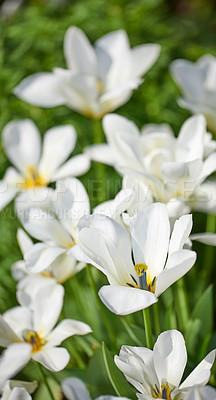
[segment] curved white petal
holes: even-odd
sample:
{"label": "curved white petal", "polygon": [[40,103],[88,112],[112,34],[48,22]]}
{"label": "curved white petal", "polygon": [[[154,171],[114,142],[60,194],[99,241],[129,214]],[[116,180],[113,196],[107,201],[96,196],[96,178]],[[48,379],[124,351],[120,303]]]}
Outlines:
{"label": "curved white petal", "polygon": [[56,285],[50,285],[45,287],[38,291],[36,298],[33,301],[32,309],[33,311],[33,327],[36,332],[41,332],[44,337],[48,335],[56,323],[59,317],[63,304],[64,288],[60,285],[54,284]]}
{"label": "curved white petal", "polygon": [[[11,329],[13,329],[16,334],[22,337],[23,331],[26,329],[32,329],[32,319],[30,310],[26,307],[24,307],[16,306],[6,311],[3,315],[4,320],[8,323]],[[30,304],[26,305],[29,306],[29,305]]]}
{"label": "curved white petal", "polygon": [[9,185],[4,181],[0,181],[0,211],[12,201],[15,196],[17,192],[17,190],[13,188],[9,187]]}
{"label": "curved white petal", "polygon": [[60,345],[64,340],[73,335],[85,335],[91,332],[92,332],[91,328],[86,324],[82,322],[70,319],[66,319],[62,321],[61,321],[57,327],[51,332],[47,338],[48,342],[46,346],[52,347]]}
{"label": "curved white petal", "polygon": [[54,73],[37,73],[26,78],[17,86],[15,87],[14,92],[15,95],[25,101],[31,104],[44,107],[53,107],[65,104],[66,100],[61,86],[61,82],[58,77]]}
{"label": "curved white petal", "polygon": [[95,52],[88,39],[82,30],[76,27],[70,27],[67,31],[65,35],[64,42],[64,52],[68,68],[75,72],[79,72],[85,74],[93,74],[93,75],[97,73],[97,67],[96,56]]}
{"label": "curved white petal", "polygon": [[152,293],[144,290],[123,286],[118,286],[111,285],[107,286],[103,286],[98,293],[102,301],[108,309],[118,315],[127,315],[137,311],[148,307],[156,302],[157,302],[157,297]]}
{"label": "curved white petal", "polygon": [[156,281],[156,288],[155,293],[157,297],[162,293],[170,286],[179,279],[183,276],[191,269],[195,262],[196,258],[196,253],[192,251],[188,250],[181,250],[171,254],[164,269],[158,277]]}
{"label": "curved white petal", "polygon": [[20,249],[23,255],[33,244],[33,241],[31,239],[25,232],[22,228],[18,228],[17,233],[17,239]]}
{"label": "curved white petal", "polygon": [[175,330],[170,330],[162,333],[158,338],[154,346],[153,352],[153,356],[154,366],[160,385],[161,385],[164,379],[170,384],[178,387],[182,377],[187,361],[187,353],[185,343],[183,336],[179,331]]}
{"label": "curved white petal", "polygon": [[25,257],[26,267],[29,272],[34,273],[38,273],[43,271],[51,265],[57,258],[57,257],[65,252],[65,249],[55,246],[47,246],[46,244],[40,243],[36,243],[35,245],[31,246],[25,254],[24,257]]}
{"label": "curved white petal", "polygon": [[201,243],[213,246],[216,246],[216,235],[215,233],[211,233],[205,232],[204,233],[200,233],[191,235],[190,238],[191,240],[195,240]]}
{"label": "curved white petal", "polygon": [[[9,400],[31,400],[32,398],[28,392],[23,388],[20,388],[16,387],[12,389],[10,396],[8,399]],[[4,400],[4,398],[1,399]]]}
{"label": "curved white petal", "polygon": [[3,388],[2,387],[6,380],[7,380],[15,375],[27,364],[31,357],[31,347],[29,344],[25,343],[13,343],[15,344],[10,344],[8,348],[2,353],[0,360],[0,388]]}
{"label": "curved white petal", "polygon": [[143,44],[145,45],[140,45],[135,47],[131,50],[132,64],[131,68],[133,77],[139,77],[141,76],[149,70],[156,61],[159,56],[160,50],[160,46],[156,44]]}
{"label": "curved white petal", "polygon": [[171,254],[182,249],[188,238],[190,234],[192,227],[192,215],[184,215],[178,219],[175,223],[174,226],[170,240],[169,249],[169,254]]}
{"label": "curved white petal", "polygon": [[53,190],[52,188],[48,187],[37,187],[33,189],[29,189],[20,193],[16,198],[15,203],[15,207],[16,213],[18,217],[21,221],[23,223],[28,217],[30,207],[31,208],[39,208],[48,211],[51,209]]}
{"label": "curved white petal", "polygon": [[86,386],[80,379],[76,378],[67,378],[63,380],[61,384],[63,393],[65,397],[69,400],[91,400],[91,399],[88,393]]}
{"label": "curved white petal", "polygon": [[73,177],[80,176],[86,173],[90,168],[90,160],[88,156],[84,154],[80,154],[73,157],[59,168],[54,175],[53,178],[55,181],[69,177]]}
{"label": "curved white petal", "polygon": [[40,157],[41,149],[41,145],[40,134],[37,128],[33,122],[27,118],[23,120],[9,122],[4,128],[2,134],[3,145],[6,153],[11,162],[15,165],[17,169],[27,176],[29,167],[36,167],[38,163]]}
{"label": "curved white petal", "polygon": [[86,153],[88,154],[91,160],[103,163],[109,165],[113,166],[114,165],[116,161],[114,155],[113,157],[113,152],[111,148],[108,144],[94,144],[96,145],[91,145],[85,148]]}
{"label": "curved white petal", "polygon": [[0,315],[0,346],[2,347],[6,347],[15,342],[20,342],[20,339],[16,334],[11,328],[8,323],[4,320],[3,316]]}
{"label": "curved white petal", "polygon": [[155,276],[157,277],[162,270],[164,266],[167,255],[170,231],[170,227],[168,213],[166,206],[160,203],[155,203],[137,214],[131,221],[131,231],[133,246],[133,251],[135,263],[143,263],[147,265],[148,269],[147,273],[152,281]]}
{"label": "curved white petal", "polygon": [[186,394],[184,398],[184,400],[215,400],[216,398],[216,389],[210,386],[205,386],[199,385],[201,386],[196,386],[191,388]]}
{"label": "curved white petal", "polygon": [[206,385],[208,382],[210,377],[211,371],[211,369],[215,360],[215,356],[216,350],[212,350],[198,365],[184,381],[180,386],[180,389],[189,387],[197,385]]}
{"label": "curved white petal", "polygon": [[64,369],[68,363],[70,358],[69,354],[67,350],[63,348],[47,348],[47,347],[43,349],[43,350],[32,355],[33,360],[37,361],[38,362],[43,365],[47,369],[55,372],[60,371]]}
{"label": "curved white petal", "polygon": [[76,140],[76,133],[75,128],[71,125],[62,125],[64,126],[59,126],[49,129],[45,134],[43,143],[42,154],[41,159],[39,165],[39,173],[46,178],[45,179],[49,181],[53,180],[53,177],[57,171],[58,167],[68,158],[70,154],[73,150],[75,146]]}
{"label": "curved white petal", "polygon": [[197,115],[189,118],[184,122],[179,133],[179,135],[176,142],[177,146],[176,151],[176,161],[182,162],[182,161],[186,162],[191,161],[197,159],[203,159],[204,143],[204,137],[206,130],[206,123],[205,119],[203,115]]}

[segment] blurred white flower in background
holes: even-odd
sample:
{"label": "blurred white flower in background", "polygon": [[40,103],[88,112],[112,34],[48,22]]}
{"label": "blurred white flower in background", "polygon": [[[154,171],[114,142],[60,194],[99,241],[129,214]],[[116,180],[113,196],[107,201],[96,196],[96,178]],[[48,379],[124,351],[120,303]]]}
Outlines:
{"label": "blurred white flower in background", "polygon": [[210,55],[205,55],[196,62],[181,59],[173,61],[171,64],[171,73],[182,91],[184,97],[178,100],[179,105],[190,110],[193,114],[201,113],[205,115],[209,129],[216,134],[216,58]]}
{"label": "blurred white flower in background", "polygon": [[211,351],[198,365],[184,381],[180,384],[187,361],[187,353],[183,335],[178,330],[170,330],[160,334],[154,346],[153,350],[143,347],[139,347],[123,346],[120,351],[120,355],[115,357],[115,362],[118,367],[124,374],[126,378],[138,391],[137,395],[140,400],[144,400],[158,398],[170,400],[187,399],[198,399],[193,397],[184,397],[190,389],[196,385],[206,385],[209,380],[213,363],[215,359],[215,350]]}
{"label": "blurred white flower in background", "polygon": [[87,257],[86,261],[91,263],[106,275],[110,285],[104,286],[99,290],[99,296],[106,306],[113,312],[120,315],[126,315],[145,308],[158,301],[158,297],[170,286],[189,271],[196,261],[196,253],[192,251],[183,249],[192,228],[192,215],[186,215],[177,220],[170,238],[170,223],[166,206],[160,203],[156,203],[137,214],[130,222],[130,236],[127,230],[120,224],[114,220],[102,214],[97,214],[81,219],[77,227],[77,241],[82,251]]}
{"label": "blurred white flower in background", "polygon": [[141,77],[148,71],[158,58],[160,50],[160,46],[156,44],[147,44],[139,45],[131,49],[126,32],[122,30],[111,32],[96,41],[93,48],[85,34],[78,27],[70,27],[65,34],[64,45],[64,49],[65,57],[68,69],[54,68],[53,73],[37,73],[26,78],[15,88],[14,93],[22,99],[32,104],[44,107],[52,107],[64,104],[76,111],[89,117],[96,118],[100,118],[105,114],[116,109],[128,101],[132,94],[134,89],[138,87],[142,82]]}
{"label": "blurred white flower in background", "polygon": [[[35,292],[23,296],[23,305],[15,307],[5,312],[0,318],[0,346],[7,347],[13,343],[17,343],[17,347],[14,352],[14,358],[21,365],[28,362],[31,358],[38,362],[51,371],[58,371],[64,369],[68,363],[70,358],[68,351],[64,348],[58,346],[67,338],[73,335],[84,335],[91,332],[91,328],[85,323],[70,319],[64,319],[54,328],[62,309],[63,303],[64,290],[62,285],[50,285],[40,288]],[[24,344],[28,345],[30,350],[28,357],[20,351],[20,347]]]}
{"label": "blurred white flower in background", "polygon": [[113,166],[123,175],[131,175],[131,179],[137,179],[145,182],[155,201],[159,201],[165,203],[168,208],[170,217],[174,219],[192,210],[200,210],[206,212],[216,213],[216,186],[214,181],[206,181],[206,178],[216,170],[216,142],[211,139],[211,135],[206,130],[206,125],[205,118],[201,115],[193,116],[186,120],[182,126],[178,136],[176,139],[168,125],[148,125],[143,127],[141,134],[135,124],[122,116],[115,114],[109,114],[103,118],[103,125],[108,144],[102,144],[89,146],[86,151],[92,159]]}
{"label": "blurred white flower in background", "polygon": [[[2,140],[4,149],[9,159],[14,166],[7,169],[3,178],[0,182],[0,210],[5,206],[20,192],[25,191],[26,198],[23,200],[30,200],[32,193],[32,198],[46,204],[47,200],[49,204],[52,189],[46,187],[46,193],[43,194],[44,200],[41,200],[41,192],[48,184],[70,176],[78,176],[83,174],[89,170],[90,166],[90,162],[88,156],[84,154],[80,154],[73,157],[66,161],[75,147],[76,141],[76,132],[73,126],[69,125],[58,126],[50,129],[45,133],[42,147],[41,144],[41,137],[39,132],[33,121],[26,119],[27,120],[13,121],[8,123],[4,128],[2,134]],[[24,202],[20,200],[21,205]]]}

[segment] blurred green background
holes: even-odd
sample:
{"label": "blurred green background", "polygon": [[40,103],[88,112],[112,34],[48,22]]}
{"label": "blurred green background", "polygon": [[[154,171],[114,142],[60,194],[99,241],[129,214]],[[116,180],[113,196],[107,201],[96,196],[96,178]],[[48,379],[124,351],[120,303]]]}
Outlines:
{"label": "blurred green background", "polygon": [[[136,90],[128,103],[116,111],[131,119],[140,127],[147,123],[169,123],[177,134],[184,120],[190,116],[189,112],[180,108],[175,101],[180,92],[169,74],[169,63],[176,58],[186,58],[193,61],[207,53],[216,55],[215,37],[216,33],[216,7],[214,1],[186,0],[179,1],[151,0],[109,0],[42,1],[23,1],[19,9],[11,16],[0,15],[0,131],[9,120],[24,118],[30,118],[35,122],[42,134],[52,126],[71,123],[76,127],[78,137],[75,153],[81,153],[84,147],[92,143],[93,121],[82,116],[63,106],[49,109],[44,109],[26,104],[12,94],[13,88],[25,77],[36,72],[51,71],[54,66],[66,67],[63,52],[63,40],[66,29],[73,24],[80,27],[93,42],[105,33],[119,29],[126,29],[132,46],[147,43],[157,43],[161,45],[161,55],[151,70],[146,74],[144,83]],[[173,318],[178,299],[175,298],[176,285],[164,294],[160,303],[160,315],[163,329],[167,329],[175,326],[184,331],[191,356],[191,363],[189,369],[204,355],[208,348],[214,348],[216,341],[213,331],[214,317],[212,287],[208,285],[215,282],[214,266],[206,272],[206,257],[210,254],[207,246],[195,244],[195,249],[198,253],[198,260],[195,267],[179,285],[186,291],[189,310],[187,327]],[[113,393],[105,371],[101,354],[100,341],[104,338],[108,340],[106,330],[103,325],[84,270],[77,276],[65,284],[66,298],[64,313],[67,317],[77,318],[89,323],[94,329],[94,339],[72,339],[68,345],[72,347],[71,370],[61,373],[59,377],[74,374],[80,375],[90,383],[90,389],[93,396],[105,393]],[[19,223],[13,213],[13,205],[9,205],[0,214],[0,313],[16,304],[15,284],[10,274],[10,269],[13,262],[21,257],[16,241],[16,231]],[[117,317],[106,311],[115,335],[118,339],[115,350],[122,344],[134,344],[124,325]],[[121,186],[121,178],[110,168],[106,166],[107,198],[113,198]],[[93,162],[92,169],[81,179],[89,191],[92,206],[96,205],[95,193],[90,190],[89,183],[95,176],[97,164]],[[142,342],[142,318],[138,313],[133,317],[127,317],[127,322],[133,327],[133,331]],[[206,216],[202,214],[194,214],[194,231],[200,232],[205,230]],[[9,164],[1,146],[0,153],[0,179]],[[34,367],[25,369],[21,377],[28,379],[34,377]],[[95,271],[95,278],[99,287],[106,282],[105,278]],[[101,375],[95,377],[94,369],[102,370]],[[215,254],[214,248],[210,253],[214,260]],[[90,365],[90,369],[85,373],[85,365]]]}

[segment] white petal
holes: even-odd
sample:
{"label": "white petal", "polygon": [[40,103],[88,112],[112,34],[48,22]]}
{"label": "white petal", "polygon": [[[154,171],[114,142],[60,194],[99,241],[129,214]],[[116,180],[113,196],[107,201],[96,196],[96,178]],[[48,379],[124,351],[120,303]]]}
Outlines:
{"label": "white petal", "polygon": [[67,350],[63,348],[49,348],[45,347],[42,351],[33,354],[32,358],[36,361],[43,365],[43,366],[49,370],[56,372],[64,369],[68,363],[70,358],[69,354]]}
{"label": "white petal", "polygon": [[61,384],[63,393],[65,397],[69,400],[91,400],[91,399],[88,393],[86,386],[80,379],[76,378],[67,378],[63,380]]}
{"label": "white petal", "polygon": [[0,181],[0,210],[2,210],[5,206],[9,204],[14,197],[15,197],[17,190],[10,187],[9,186],[6,182],[2,181]]}
{"label": "white petal", "polygon": [[176,330],[172,330],[161,333],[154,346],[153,353],[153,358],[155,370],[160,384],[162,384],[163,379],[164,379],[171,384],[178,387],[182,377],[187,361],[187,353],[184,339],[182,334]]}
{"label": "white petal", "polygon": [[204,232],[205,233],[200,233],[191,235],[190,238],[191,240],[195,240],[201,243],[213,246],[216,246],[216,234],[212,233]]}
{"label": "white petal", "polygon": [[132,68],[131,66],[133,76],[137,77],[141,76],[149,70],[158,58],[160,51],[160,46],[156,44],[146,44],[144,45],[140,45],[135,47],[131,50],[132,56]]}
{"label": "white petal", "polygon": [[180,86],[184,93],[188,99],[195,99],[198,103],[202,98],[202,91],[203,93],[202,84],[202,77],[199,70],[197,69],[195,64],[189,61],[185,60],[175,60],[171,65],[171,71],[174,77],[174,78]]}
{"label": "white petal", "polygon": [[75,72],[79,72],[85,74],[96,74],[97,69],[96,56],[95,52],[88,39],[84,33],[79,28],[75,27],[70,27],[67,31],[65,35],[64,42],[64,51],[67,64],[68,68]]}
{"label": "white petal", "polygon": [[56,260],[58,256],[64,253],[65,251],[64,249],[56,246],[48,246],[45,244],[41,243],[37,243],[31,247],[25,254],[25,258],[26,266],[27,270],[32,273],[39,273],[43,271],[47,268]]}
{"label": "white petal", "polygon": [[203,164],[202,172],[200,178],[200,183],[202,182],[210,175],[214,172],[216,171],[216,154],[215,152],[209,155]]}
{"label": "white petal", "polygon": [[24,230],[20,228],[18,228],[17,233],[17,239],[20,249],[23,255],[33,244],[33,243],[30,237],[26,234]]}
{"label": "white petal", "polygon": [[177,139],[176,160],[180,162],[183,161],[185,162],[203,158],[204,144],[204,135],[206,131],[206,123],[205,119],[203,115],[197,115],[187,119],[183,124],[180,131],[179,135]]}
{"label": "white petal", "polygon": [[162,270],[164,266],[167,255],[170,231],[170,227],[167,209],[165,205],[160,203],[155,203],[155,204],[138,213],[131,222],[131,231],[135,263],[143,263],[147,265],[149,270],[148,273],[152,281],[155,276],[157,277]]}
{"label": "white petal", "polygon": [[51,73],[38,73],[25,78],[14,90],[14,94],[23,100],[31,104],[40,106],[45,107],[53,107],[65,104],[66,100],[61,87],[61,82],[55,74]]}
{"label": "white petal", "polygon": [[28,216],[29,210],[29,208],[41,208],[41,209],[49,211],[51,208],[51,204],[53,192],[53,189],[48,187],[37,187],[33,189],[29,189],[19,194],[16,199],[15,204],[16,213],[18,217],[21,221],[23,223]]}
{"label": "white petal", "polygon": [[0,346],[2,347],[6,347],[15,342],[20,342],[20,339],[11,328],[8,323],[4,320],[4,319],[0,314]]}
{"label": "white petal", "polygon": [[195,196],[195,200],[194,205],[192,202],[193,208],[193,209],[211,214],[216,214],[216,188],[215,181],[213,180],[209,180],[200,185],[194,194]]}
{"label": "white petal", "polygon": [[115,158],[113,157],[113,153],[111,147],[107,144],[95,144],[97,145],[93,145],[86,147],[85,151],[89,156],[91,159],[91,160],[103,163],[108,165],[112,165],[113,166],[115,162]]}
{"label": "white petal", "polygon": [[73,177],[80,176],[86,173],[90,168],[90,160],[88,156],[84,154],[80,154],[73,157],[58,169],[53,177],[53,180],[58,181],[56,180],[63,179],[69,177]]}
{"label": "white petal", "polygon": [[215,360],[215,354],[216,350],[213,350],[205,357],[191,373],[184,381],[180,386],[180,389],[185,388],[196,385],[206,385],[208,382],[210,377],[211,371],[211,369]]}
{"label": "white petal", "polygon": [[6,311],[3,315],[4,320],[5,320],[14,331],[16,334],[22,337],[23,331],[26,329],[31,329],[32,327],[32,318],[31,313],[29,309],[25,307],[16,306]]}
{"label": "white petal", "polygon": [[9,345],[9,346],[2,354],[0,360],[0,388],[3,386],[4,382],[15,375],[27,364],[31,357],[31,347],[29,344],[25,343],[16,343]]}
{"label": "white petal", "polygon": [[23,388],[20,388],[16,387],[12,389],[10,396],[8,400],[31,400],[32,398],[28,392]]}
{"label": "white petal", "polygon": [[71,336],[76,335],[85,335],[91,332],[92,332],[91,328],[86,324],[82,322],[70,319],[66,319],[62,321],[61,321],[57,327],[53,330],[47,338],[48,344],[47,342],[47,346],[52,347],[60,345],[64,340]]}
{"label": "white petal", "polygon": [[36,167],[38,163],[40,155],[41,149],[41,145],[40,134],[38,130],[33,121],[26,119],[27,120],[13,121],[8,123],[3,130],[2,135],[3,145],[6,153],[11,162],[15,165],[18,170],[22,172],[26,176],[28,167]]}
{"label": "white petal", "polygon": [[170,286],[188,272],[194,264],[196,259],[196,253],[192,251],[188,250],[181,250],[171,254],[169,258],[165,268],[158,277],[156,281],[156,292],[155,292],[157,297],[162,293]]}
{"label": "white petal", "polygon": [[121,286],[117,286],[111,285],[109,286],[104,286],[99,290],[99,295],[102,301],[106,306],[109,310],[118,315],[127,315],[137,311],[148,307],[158,301],[157,300],[156,296],[152,293],[144,290]]}
{"label": "white petal", "polygon": [[181,217],[175,222],[172,234],[170,239],[169,250],[169,254],[173,253],[182,249],[190,234],[192,227],[192,215],[184,215]]}
{"label": "white petal", "polygon": [[[41,331],[44,336],[48,335],[56,323],[59,317],[63,304],[64,288],[60,285],[50,285],[38,291],[36,298],[32,307],[33,311],[33,324],[35,332],[39,332]],[[52,306],[55,305],[55,307]]]}
{"label": "white petal", "polygon": [[205,386],[199,385],[201,386],[196,386],[190,389],[192,390],[188,391],[184,398],[184,400],[215,400],[216,398],[216,392],[215,388],[209,386]]}
{"label": "white petal", "polygon": [[[48,180],[52,180],[53,176],[56,172],[59,166],[68,158],[70,154],[73,150],[75,146],[76,140],[76,131],[72,125],[63,125],[65,126],[60,126],[49,129],[45,134],[43,144],[42,154],[39,166],[39,172]],[[55,155],[58,154],[58,157]]]}

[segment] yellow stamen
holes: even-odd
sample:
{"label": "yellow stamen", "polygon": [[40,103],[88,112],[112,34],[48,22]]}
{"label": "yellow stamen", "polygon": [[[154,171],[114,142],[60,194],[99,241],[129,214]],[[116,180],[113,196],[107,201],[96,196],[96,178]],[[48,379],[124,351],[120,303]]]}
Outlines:
{"label": "yellow stamen", "polygon": [[36,187],[42,187],[47,185],[47,183],[44,178],[40,175],[39,174],[35,167],[31,166],[33,167],[29,167],[26,172],[26,178],[24,183],[22,184],[22,188],[29,189]]}
{"label": "yellow stamen", "polygon": [[100,93],[103,89],[103,86],[101,81],[99,79],[97,82],[97,89]]}
{"label": "yellow stamen", "polygon": [[136,271],[138,277],[140,277],[144,274],[143,273],[147,271],[148,267],[146,264],[142,263],[139,263],[134,266],[134,270]]}
{"label": "yellow stamen", "polygon": [[46,341],[35,332],[33,331],[26,331],[28,332],[24,335],[24,339],[27,343],[31,344],[32,348],[32,353],[36,353],[41,350],[44,345],[45,345]]}

